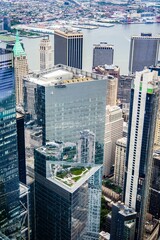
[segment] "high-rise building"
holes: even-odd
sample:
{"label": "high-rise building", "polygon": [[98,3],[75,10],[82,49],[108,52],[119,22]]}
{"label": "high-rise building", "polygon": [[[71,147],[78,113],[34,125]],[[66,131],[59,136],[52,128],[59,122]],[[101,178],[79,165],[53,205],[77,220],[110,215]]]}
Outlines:
{"label": "high-rise building", "polygon": [[117,102],[117,97],[118,83],[118,79],[112,76],[108,76],[108,84],[107,93],[106,97],[107,95],[107,101],[106,99],[107,105],[113,106],[116,106]]}
{"label": "high-rise building", "polygon": [[20,219],[20,212],[19,189],[19,180],[18,167],[17,144],[16,121],[16,117],[15,104],[16,106],[15,93],[14,71],[13,64],[13,55],[11,51],[0,49],[0,112],[0,174],[0,232],[9,237],[9,239],[21,239],[20,230],[21,226]]}
{"label": "high-rise building", "polygon": [[17,138],[18,154],[18,163],[19,167],[18,165],[19,173],[19,181],[23,183],[24,184],[26,184],[26,167],[25,150],[25,144],[24,127],[24,115],[20,113],[17,112],[16,116],[17,130]]}
{"label": "high-rise building", "polygon": [[116,141],[121,138],[122,138],[123,134],[123,125],[122,110],[117,106],[111,106],[107,105],[106,110],[106,117],[105,128],[104,147],[104,155],[103,170],[103,174],[106,176],[110,174],[111,172],[112,166],[113,166],[115,161],[115,157]]}
{"label": "high-rise building", "polygon": [[155,66],[157,64],[158,60],[159,49],[160,37],[153,37],[152,34],[143,34],[142,32],[141,36],[132,36],[131,40],[130,51],[129,67],[129,71],[130,73],[134,73],[137,71],[142,71],[144,68],[145,67]]}
{"label": "high-rise building", "polygon": [[65,29],[67,30],[55,30],[54,33],[54,64],[62,64],[73,67],[77,68],[82,69],[82,65],[83,47],[83,33],[78,31],[69,30]]}
{"label": "high-rise building", "polygon": [[156,124],[155,137],[154,141],[155,145],[160,146],[160,101],[159,104],[159,108],[157,114]]}
{"label": "high-rise building", "polygon": [[[78,69],[72,68],[62,65],[58,65],[49,70],[42,73],[33,74],[24,80],[25,92],[25,100],[27,108],[25,110],[30,113],[28,106],[31,106],[31,112],[34,104],[37,121],[42,125],[43,145],[52,140],[67,142],[65,141],[73,142],[77,142],[79,138],[79,133],[86,129],[92,132],[95,136],[95,163],[103,163],[104,132],[105,122],[106,95],[107,89],[107,77],[89,73]],[[33,102],[28,96],[28,88],[32,84],[35,96]]]}
{"label": "high-rise building", "polygon": [[115,184],[123,188],[124,180],[124,174],[126,154],[127,138],[125,137],[122,138],[117,140],[116,145],[115,159],[114,174],[114,180]]}
{"label": "high-rise building", "polygon": [[91,68],[94,68],[100,65],[102,65],[102,66],[106,64],[108,65],[112,65],[113,63],[114,50],[113,45],[108,45],[110,44],[104,43],[102,41],[102,43],[94,45],[93,52],[93,67]]}
{"label": "high-rise building", "polygon": [[41,240],[48,240],[52,239],[57,240],[61,239],[70,240],[92,239],[97,240],[98,238],[100,223],[101,190],[102,168],[101,170],[102,165],[97,165],[85,163],[85,164],[78,163],[76,159],[76,144],[72,143],[62,143],[52,142],[35,150],[35,197],[36,239]]}
{"label": "high-rise building", "polygon": [[148,208],[149,192],[151,177],[152,166],[153,152],[154,136],[155,132],[156,116],[158,107],[159,97],[159,89],[157,73],[155,72],[151,72],[147,69],[141,72],[136,72],[134,83],[131,91],[131,95],[130,110],[128,132],[128,139],[126,157],[125,175],[124,194],[124,198],[125,204],[134,209],[138,213],[137,217],[136,230],[136,239],[143,239],[145,221],[147,208]]}
{"label": "high-rise building", "polygon": [[[156,125],[155,134],[154,143],[156,146],[160,146],[160,101],[159,99],[158,110],[157,114]],[[157,71],[157,72],[159,79],[160,82],[160,66],[158,65],[154,67],[150,67],[150,70],[153,71]]]}
{"label": "high-rise building", "polygon": [[25,77],[28,73],[28,66],[26,54],[20,42],[18,32],[17,30],[16,37],[16,41],[13,49],[14,57],[14,65],[15,77],[16,95],[16,102],[17,106],[23,106],[23,77]]}
{"label": "high-rise building", "polygon": [[160,198],[160,149],[159,149],[155,151],[154,150],[153,159],[152,177],[150,195],[150,199],[149,212],[150,213],[157,219],[160,219],[160,204],[159,206]]}
{"label": "high-rise building", "polygon": [[11,24],[9,16],[5,16],[3,19],[3,30],[5,30],[10,31],[11,29]]}
{"label": "high-rise building", "polygon": [[129,104],[130,102],[130,98],[131,84],[134,78],[133,76],[129,76],[121,75],[119,80],[118,81],[118,86],[117,99],[119,104]]}
{"label": "high-rise building", "polygon": [[134,240],[135,238],[136,219],[136,213],[134,210],[134,209],[127,207],[124,203],[118,202],[117,203],[113,203],[112,208],[112,214],[111,225],[110,240]]}
{"label": "high-rise building", "polygon": [[43,38],[40,43],[40,70],[43,70],[51,68],[53,65],[53,53],[51,41],[50,42],[49,36],[44,38]]}
{"label": "high-rise building", "polygon": [[[110,75],[108,70],[106,70],[106,67],[107,65],[103,66],[99,66],[95,68],[93,72],[99,74],[104,75],[102,76],[106,75],[108,77],[108,81],[107,86],[108,86],[107,91],[107,96],[106,94],[107,100],[106,98],[107,104],[107,105],[114,106],[116,106],[117,102],[117,98],[118,82],[118,77],[117,74]],[[116,77],[112,75],[116,75],[117,77]]]}

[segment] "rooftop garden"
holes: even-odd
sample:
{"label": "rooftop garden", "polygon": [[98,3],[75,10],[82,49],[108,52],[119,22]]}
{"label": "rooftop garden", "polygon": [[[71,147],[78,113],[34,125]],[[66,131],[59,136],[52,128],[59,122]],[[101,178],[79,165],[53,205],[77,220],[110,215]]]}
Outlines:
{"label": "rooftop garden", "polygon": [[57,179],[69,186],[71,186],[84,176],[91,168],[92,167],[85,167],[81,166],[75,167],[65,165],[63,166],[61,165],[53,167],[52,165],[52,170],[55,177]]}

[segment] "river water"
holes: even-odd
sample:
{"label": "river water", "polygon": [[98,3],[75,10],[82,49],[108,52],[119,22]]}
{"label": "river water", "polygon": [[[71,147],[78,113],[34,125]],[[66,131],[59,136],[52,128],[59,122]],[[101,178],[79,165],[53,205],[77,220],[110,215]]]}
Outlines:
{"label": "river water", "polygon": [[[110,44],[114,45],[114,64],[119,66],[122,74],[127,74],[128,72],[129,53],[130,45],[130,38],[134,35],[138,35],[142,32],[152,33],[154,35],[160,35],[160,24],[130,24],[126,25],[116,25],[113,27],[108,28],[102,27],[97,29],[91,30],[83,29],[84,36],[83,57],[83,70],[91,71],[93,52],[93,44],[97,44],[101,42],[106,42]],[[39,50],[40,38],[23,38],[24,47],[27,54],[29,65],[30,70],[39,70],[40,63]],[[54,36],[50,35],[51,40],[54,45]]]}

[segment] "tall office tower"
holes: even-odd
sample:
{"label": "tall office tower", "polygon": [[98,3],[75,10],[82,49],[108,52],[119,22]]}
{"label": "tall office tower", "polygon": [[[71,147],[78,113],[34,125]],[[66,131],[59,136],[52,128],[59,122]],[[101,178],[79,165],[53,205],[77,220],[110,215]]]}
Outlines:
{"label": "tall office tower", "polygon": [[117,203],[113,203],[112,208],[112,214],[111,225],[110,240],[134,240],[135,238],[136,219],[136,214],[138,214],[134,211],[135,210],[124,205],[124,203],[118,202]]}
{"label": "tall office tower", "polygon": [[26,105],[26,111],[30,113],[28,106],[31,106],[31,112],[33,107],[33,103],[28,103],[32,100],[28,96],[28,86],[30,89],[31,83],[34,89],[35,87],[34,95],[35,93],[34,102],[35,110],[37,117],[37,121],[42,125],[43,145],[44,145],[49,141],[77,142],[79,138],[80,131],[88,130],[95,134],[95,163],[103,163],[104,132],[105,122],[106,95],[107,89],[107,77],[89,73],[78,69],[72,68],[62,65],[57,65],[50,70],[40,73],[31,75],[24,80]]}
{"label": "tall office tower", "polygon": [[84,163],[95,163],[95,134],[88,130],[85,130],[80,132],[80,140],[78,140],[77,147],[77,157],[79,162]]}
{"label": "tall office tower", "polygon": [[121,104],[125,104],[125,103],[129,104],[130,102],[130,98],[131,84],[134,78],[133,76],[127,76],[121,75],[119,80],[118,81],[118,89],[117,98],[119,103]]}
{"label": "tall office tower", "polygon": [[11,30],[11,24],[9,16],[5,16],[3,19],[3,29],[9,31]]}
{"label": "tall office tower", "polygon": [[159,206],[160,198],[160,154],[159,149],[155,151],[154,150],[153,159],[152,177],[151,185],[150,198],[149,213],[151,213],[156,219],[160,219],[160,204]]}
{"label": "tall office tower", "polygon": [[138,214],[137,220],[136,239],[143,239],[144,228],[146,213],[148,205],[149,191],[151,177],[152,165],[153,149],[155,129],[156,117],[158,107],[159,95],[159,89],[156,72],[151,72],[147,69],[141,72],[136,72],[135,80],[131,92],[130,113],[129,117],[128,138],[126,158],[125,174],[124,195],[125,204],[135,209]]}
{"label": "tall office tower", "polygon": [[11,51],[0,49],[0,112],[0,170],[1,174],[0,175],[0,231],[10,239],[21,239],[20,232],[21,225],[20,222],[20,213],[19,190],[18,162],[17,149],[17,145],[16,122],[16,114],[15,107],[16,103],[15,98],[14,72],[13,65],[13,55]]}
{"label": "tall office tower", "polygon": [[16,94],[16,105],[19,106],[23,106],[23,77],[27,75],[28,73],[28,66],[26,54],[20,42],[18,32],[17,30],[16,37],[16,41],[13,49],[14,57],[14,62],[15,76]]}
{"label": "tall office tower", "polygon": [[62,30],[55,30],[54,33],[54,64],[62,64],[73,67],[77,68],[82,69],[83,45],[83,33],[78,31]]}
{"label": "tall office tower", "polygon": [[108,76],[108,83],[107,94],[107,98],[106,102],[107,100],[107,105],[114,106],[116,106],[117,102],[117,97],[118,83],[118,79],[113,77],[114,76]]}
{"label": "tall office tower", "polygon": [[43,70],[51,68],[53,65],[53,53],[51,41],[50,42],[49,36],[44,38],[43,38],[40,43],[40,70]]}
{"label": "tall office tower", "polygon": [[117,104],[117,98],[118,82],[118,78],[111,75],[109,75],[109,70],[108,72],[105,68],[106,64],[105,66],[99,66],[95,68],[93,72],[96,73],[103,75],[105,75],[108,77],[108,81],[107,96],[106,94],[107,98],[107,105],[114,106]]}
{"label": "tall office tower", "polygon": [[24,115],[20,113],[17,112],[16,116],[17,130],[17,136],[18,152],[18,160],[19,178],[20,182],[23,182],[21,183],[26,184],[26,167],[25,150],[25,144],[24,127]]}
{"label": "tall office tower", "polygon": [[151,65],[155,66],[157,64],[158,60],[159,49],[160,37],[152,37],[152,34],[143,34],[142,32],[141,36],[132,36],[131,40],[130,51],[129,67],[129,71],[130,73],[134,73],[137,71],[141,71],[145,68],[143,67],[150,67]]}
{"label": "tall office tower", "polygon": [[[158,110],[157,114],[156,125],[155,134],[154,143],[156,146],[160,146],[160,101],[159,99]],[[154,67],[152,65],[149,69],[152,71],[156,71],[158,75],[159,79],[160,82],[160,65],[158,65]]]}
{"label": "tall office tower", "polygon": [[155,136],[154,141],[155,145],[160,146],[160,101],[159,104],[157,115],[156,124]]}
{"label": "tall office tower", "polygon": [[113,64],[113,60],[114,50],[113,45],[108,45],[110,44],[104,43],[102,41],[102,43],[95,45],[94,44],[93,53],[93,67],[91,68],[94,68],[100,65],[102,65],[102,66],[106,64],[108,65],[112,65]]}
{"label": "tall office tower", "polygon": [[121,138],[122,138],[123,134],[123,125],[122,110],[117,106],[112,106],[112,107],[108,105],[106,108],[106,115],[105,130],[104,149],[104,155],[103,170],[103,174],[106,176],[110,174],[112,169],[113,164],[114,166],[115,157],[116,141]]}
{"label": "tall office tower", "polygon": [[[86,164],[77,163],[75,160],[76,156],[76,148],[73,153],[73,147],[67,154],[67,159],[66,156],[66,151],[70,145],[72,147],[74,143],[60,143],[52,142],[35,150],[35,187],[36,229],[36,239],[41,240],[48,240],[52,239],[57,240],[61,239],[70,240],[75,240],[90,239],[97,240],[98,238],[100,223],[101,190],[102,168],[101,170],[102,165]],[[67,161],[69,156],[70,162]]]}
{"label": "tall office tower", "polygon": [[114,180],[115,184],[123,188],[124,180],[124,174],[125,166],[124,168],[125,164],[126,154],[127,138],[125,137],[122,138],[117,140],[116,145],[115,159],[114,176]]}

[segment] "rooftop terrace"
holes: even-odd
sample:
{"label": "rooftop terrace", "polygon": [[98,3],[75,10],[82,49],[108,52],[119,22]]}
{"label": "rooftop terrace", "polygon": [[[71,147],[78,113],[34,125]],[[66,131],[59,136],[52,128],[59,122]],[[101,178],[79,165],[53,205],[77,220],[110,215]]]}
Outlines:
{"label": "rooftop terrace", "polygon": [[57,185],[58,185],[62,188],[72,193],[73,192],[78,188],[93,175],[96,171],[102,167],[101,165],[93,165],[76,163],[72,163],[70,164],[63,161],[61,162],[46,161],[46,173],[47,179],[53,182]]}
{"label": "rooftop terrace", "polygon": [[34,73],[29,74],[26,78],[25,76],[25,80],[44,86],[54,86],[58,88],[62,88],[69,84],[85,82],[98,80],[107,79],[107,76],[103,76],[98,74],[92,73],[87,72],[80,69],[78,69],[60,64],[58,64],[48,70],[41,71]]}
{"label": "rooftop terrace", "polygon": [[42,146],[37,149],[37,151],[38,151],[45,156],[51,160],[51,159],[57,161],[63,161],[61,160],[68,162],[74,162],[76,159],[76,144],[74,143],[68,142],[62,143],[64,142],[53,142],[55,141],[47,143],[45,146]]}

